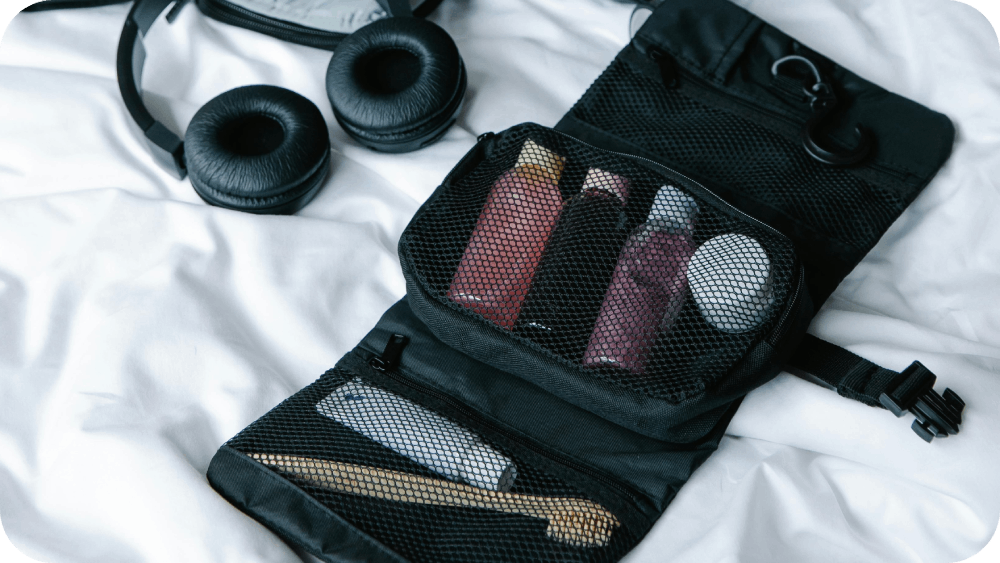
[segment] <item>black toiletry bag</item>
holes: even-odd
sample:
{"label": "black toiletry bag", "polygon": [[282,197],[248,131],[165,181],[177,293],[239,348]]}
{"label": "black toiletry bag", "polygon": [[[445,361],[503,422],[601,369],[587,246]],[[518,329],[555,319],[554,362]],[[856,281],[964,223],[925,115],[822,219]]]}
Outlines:
{"label": "black toiletry bag", "polygon": [[[358,346],[315,383],[293,396],[229,441],[213,459],[207,478],[222,495],[287,539],[328,561],[353,560],[461,561],[618,560],[641,540],[692,472],[716,448],[741,396],[777,374],[813,315],[801,267],[786,236],[735,209],[689,179],[655,163],[598,149],[546,127],[524,124],[481,139],[416,214],[400,240],[399,252],[407,282],[407,297],[392,307]],[[538,161],[559,158],[559,178],[538,176]],[[493,310],[459,296],[459,291],[496,296]],[[604,303],[621,298],[634,306],[611,311]],[[532,194],[544,191],[551,209],[540,206]],[[644,302],[656,313],[636,316]]]}
{"label": "black toiletry bag", "polygon": [[442,0],[425,0],[412,7],[409,0],[195,0],[197,6],[205,15],[222,22],[266,34],[287,41],[333,51],[343,38],[371,22],[390,16],[405,16],[426,17],[440,4]]}
{"label": "black toiletry bag", "polygon": [[957,395],[933,391],[935,376],[918,362],[901,372],[890,371],[804,333],[814,311],[948,158],[953,132],[946,118],[866,82],[723,0],[667,0],[556,129],[526,124],[480,138],[412,219],[398,245],[408,295],[388,310],[373,330],[331,370],[228,441],[213,458],[207,478],[221,495],[283,537],[327,561],[615,561],[644,537],[697,467],[715,450],[743,396],[775,375],[790,359],[853,398],[917,416],[913,427],[927,440],[957,432],[962,408]]}

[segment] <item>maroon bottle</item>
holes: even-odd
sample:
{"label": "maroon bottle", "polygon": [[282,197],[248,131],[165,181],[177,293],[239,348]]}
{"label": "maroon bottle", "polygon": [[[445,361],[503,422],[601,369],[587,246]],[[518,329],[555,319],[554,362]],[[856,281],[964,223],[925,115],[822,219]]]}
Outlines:
{"label": "maroon bottle", "polygon": [[524,144],[514,168],[503,174],[494,184],[461,259],[447,294],[448,298],[472,310],[503,328],[512,328],[525,298],[549,237],[561,213],[563,202],[558,182],[565,164],[564,158],[528,139]]}
{"label": "maroon bottle", "polygon": [[693,238],[694,221],[699,209],[693,199],[673,187],[663,185],[657,194],[646,222],[632,233],[621,252],[584,355],[583,365],[595,367],[603,366],[620,368],[639,375],[644,373],[650,351],[659,332],[668,331],[679,313],[687,290],[686,270],[695,249]]}

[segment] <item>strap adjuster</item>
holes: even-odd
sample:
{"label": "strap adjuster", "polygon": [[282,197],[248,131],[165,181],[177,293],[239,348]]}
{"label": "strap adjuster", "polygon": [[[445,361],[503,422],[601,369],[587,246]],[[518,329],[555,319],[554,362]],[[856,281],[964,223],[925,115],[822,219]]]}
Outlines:
{"label": "strap adjuster", "polygon": [[936,380],[936,375],[919,362],[915,361],[901,373],[892,390],[887,390],[880,395],[879,400],[883,406],[899,418],[908,411],[913,413],[916,418],[911,426],[916,434],[929,443],[936,437],[939,438],[958,433],[965,402],[954,392],[946,387],[943,396],[932,389]]}

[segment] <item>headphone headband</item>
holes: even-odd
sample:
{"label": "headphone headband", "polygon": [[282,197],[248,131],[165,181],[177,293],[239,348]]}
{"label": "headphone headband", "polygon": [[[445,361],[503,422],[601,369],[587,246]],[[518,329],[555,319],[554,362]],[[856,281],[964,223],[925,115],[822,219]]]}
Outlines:
{"label": "headphone headband", "polygon": [[185,162],[183,141],[174,133],[152,116],[142,101],[141,90],[141,79],[146,53],[143,43],[143,38],[162,12],[175,0],[136,0],[125,21],[118,48],[116,65],[119,88],[125,105],[132,117],[144,134],[155,159],[179,179],[183,179],[187,174]]}
{"label": "headphone headband", "polygon": [[[376,0],[398,24],[369,25],[364,28],[370,40],[396,46],[399,33],[420,45],[419,52],[426,52],[426,60],[421,63],[431,70],[421,72],[423,89],[446,90],[435,103],[441,104],[427,107],[427,96],[412,94],[404,105],[411,110],[402,113],[408,117],[386,132],[384,124],[377,127],[378,131],[370,132],[345,125],[348,134],[372,148],[394,152],[414,150],[433,141],[450,126],[464,96],[466,85],[465,73],[454,43],[443,30],[425,21],[419,31],[406,21],[417,24],[413,16],[422,17],[437,6],[441,0],[425,0],[413,11],[409,0]],[[151,114],[143,102],[141,82],[146,53],[143,40],[154,23],[169,6],[174,5],[166,18],[170,23],[188,0],[136,0],[125,21],[118,46],[116,66],[119,89],[126,108],[143,134],[155,160],[178,179],[184,179],[188,174],[188,160],[185,154],[185,142]],[[192,161],[192,184],[201,169]],[[383,97],[376,96],[368,102],[380,106],[385,103]],[[334,103],[334,114],[342,124],[346,123]],[[348,83],[355,82],[355,76],[342,76],[334,74]],[[362,102],[355,100],[349,104],[352,108]],[[332,84],[328,70],[328,94]],[[363,50],[372,45],[366,43],[359,46]],[[318,108],[314,114],[322,121]],[[418,115],[409,115],[419,110]]]}
{"label": "headphone headband", "polygon": [[409,17],[414,15],[411,8],[410,0],[377,0],[377,2],[387,13],[391,17]]}

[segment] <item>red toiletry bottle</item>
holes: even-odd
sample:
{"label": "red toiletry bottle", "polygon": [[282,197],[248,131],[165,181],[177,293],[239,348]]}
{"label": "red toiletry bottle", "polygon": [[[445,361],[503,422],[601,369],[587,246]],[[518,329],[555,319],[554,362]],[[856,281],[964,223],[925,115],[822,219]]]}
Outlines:
{"label": "red toiletry bottle", "polygon": [[693,230],[698,208],[693,199],[675,188],[663,185],[658,192],[646,223],[636,229],[630,236],[621,253],[584,355],[583,365],[597,367],[617,367],[639,375],[644,373],[650,352],[658,333],[668,331],[679,313],[687,290],[686,271],[694,251]]}
{"label": "red toiletry bottle", "polygon": [[528,139],[523,146],[514,168],[506,172],[494,183],[458,266],[447,295],[449,299],[470,309],[503,328],[512,328],[525,298],[551,232],[559,217],[564,202],[557,183],[565,165],[564,158]]}

